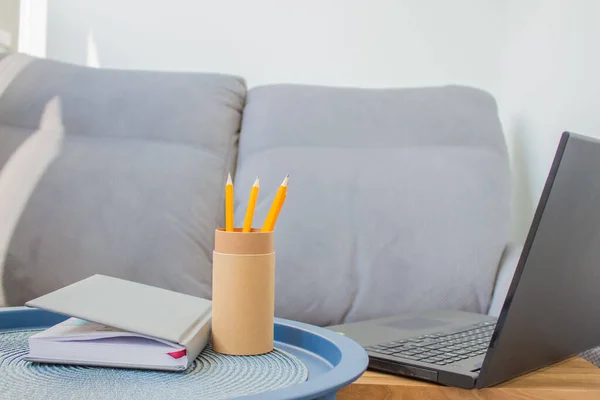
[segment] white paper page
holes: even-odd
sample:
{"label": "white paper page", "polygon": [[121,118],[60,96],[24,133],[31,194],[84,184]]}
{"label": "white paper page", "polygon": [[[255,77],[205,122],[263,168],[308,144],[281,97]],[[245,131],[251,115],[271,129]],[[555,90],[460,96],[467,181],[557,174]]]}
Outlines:
{"label": "white paper page", "polygon": [[[119,337],[143,338],[153,342],[157,342],[168,346],[173,350],[182,350],[186,348],[178,344],[144,335],[123,331],[118,329],[76,318],[70,318],[65,321],[46,330],[30,337],[30,340],[40,341],[63,342],[86,341],[94,341],[100,339],[118,338]],[[151,343],[146,341],[146,345]],[[138,340],[138,344],[145,342],[139,342]],[[117,342],[112,343],[117,344]]]}

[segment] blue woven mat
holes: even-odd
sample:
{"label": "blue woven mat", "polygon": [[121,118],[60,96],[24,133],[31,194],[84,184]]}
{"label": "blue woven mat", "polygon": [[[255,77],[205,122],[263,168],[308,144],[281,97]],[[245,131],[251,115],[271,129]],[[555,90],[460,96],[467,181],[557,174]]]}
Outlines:
{"label": "blue woven mat", "polygon": [[215,353],[209,345],[185,372],[166,372],[73,366],[49,365],[26,362],[23,358],[28,354],[28,338],[39,330],[20,330],[0,333],[0,399],[42,399],[46,400],[85,399],[101,400],[130,399],[156,400],[171,399],[227,399],[279,389],[291,385],[303,382],[308,378],[308,368],[294,356],[279,350],[260,356],[234,357]]}

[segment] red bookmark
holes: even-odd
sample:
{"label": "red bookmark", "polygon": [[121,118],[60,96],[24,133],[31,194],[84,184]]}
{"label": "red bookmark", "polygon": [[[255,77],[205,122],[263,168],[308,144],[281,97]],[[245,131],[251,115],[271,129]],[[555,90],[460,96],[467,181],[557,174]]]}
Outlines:
{"label": "red bookmark", "polygon": [[185,349],[173,352],[166,353],[176,359],[182,358],[183,357],[187,354],[187,350]]}

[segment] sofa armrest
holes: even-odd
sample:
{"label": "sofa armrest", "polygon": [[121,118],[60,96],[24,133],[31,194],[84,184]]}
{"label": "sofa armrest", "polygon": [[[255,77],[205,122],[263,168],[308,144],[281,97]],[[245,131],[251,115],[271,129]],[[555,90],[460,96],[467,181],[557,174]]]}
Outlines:
{"label": "sofa armrest", "polygon": [[497,317],[500,313],[517,265],[523,248],[524,247],[512,244],[508,244],[506,247],[501,259],[496,279],[495,285],[489,309],[488,310],[488,315]]}

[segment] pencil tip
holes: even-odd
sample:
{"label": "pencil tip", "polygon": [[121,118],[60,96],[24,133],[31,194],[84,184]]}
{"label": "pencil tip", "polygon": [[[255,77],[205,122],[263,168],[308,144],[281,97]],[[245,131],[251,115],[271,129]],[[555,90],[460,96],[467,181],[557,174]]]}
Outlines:
{"label": "pencil tip", "polygon": [[259,178],[258,175],[255,181],[253,186],[257,186],[258,188],[259,184]]}
{"label": "pencil tip", "polygon": [[232,181],[231,175],[230,173],[228,174],[227,185],[231,185],[233,184]]}
{"label": "pencil tip", "polygon": [[288,184],[289,179],[289,175],[287,175],[281,185],[282,186],[287,186]]}

